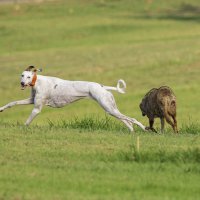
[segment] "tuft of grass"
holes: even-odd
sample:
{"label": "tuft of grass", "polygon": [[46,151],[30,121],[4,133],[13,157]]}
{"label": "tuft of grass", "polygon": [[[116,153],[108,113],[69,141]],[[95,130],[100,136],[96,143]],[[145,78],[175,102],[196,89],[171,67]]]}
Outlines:
{"label": "tuft of grass", "polygon": [[108,116],[105,115],[104,119],[97,116],[91,116],[89,115],[82,118],[77,117],[77,116],[69,120],[62,120],[55,122],[48,120],[48,124],[50,128],[58,128],[71,129],[75,129],[91,131],[102,130],[111,131],[115,131],[124,133],[128,133],[128,129],[121,123],[119,123],[113,120]]}
{"label": "tuft of grass", "polygon": [[[67,119],[62,119],[55,121],[48,119],[47,124],[49,125],[43,125],[31,124],[33,125],[27,127],[22,123],[18,121],[16,123],[10,122],[6,122],[2,120],[0,120],[0,124],[4,126],[6,128],[16,128],[16,127],[25,132],[28,130],[30,131],[34,131],[34,129],[38,129],[42,131],[45,129],[45,130],[56,129],[69,129],[67,130],[75,129],[75,130],[91,132],[98,131],[108,131],[120,133],[130,133],[129,129],[122,123],[111,117],[107,115],[103,117],[98,115],[85,115],[84,117],[80,117],[76,116],[66,120]],[[189,124],[185,124],[179,129],[179,133],[178,134],[174,134],[173,129],[172,131],[171,127],[166,128],[163,134],[160,131],[158,134],[150,131],[151,132],[146,132],[149,134],[153,136],[154,135],[159,135],[159,134],[166,135],[166,134],[175,135],[183,134],[190,135],[200,135],[200,126],[198,123],[190,122]],[[135,132],[141,134],[145,134],[143,133],[145,132],[135,125],[133,125]]]}
{"label": "tuft of grass", "polygon": [[[106,117],[101,117],[97,115],[86,115],[88,116],[80,117],[72,117],[74,118],[68,120],[64,120],[62,119],[56,122],[49,119],[48,122],[48,126],[51,128],[55,128],[74,129],[92,131],[102,130],[109,131],[116,131],[122,133],[128,133],[129,131],[127,127],[124,124],[117,121],[106,115],[104,116]],[[199,135],[200,133],[200,125],[197,123],[188,123],[190,124],[185,124],[180,128],[179,133],[180,134],[188,134]],[[165,130],[164,134],[173,134],[174,136],[174,133],[170,127]],[[134,128],[137,133],[143,132],[140,128],[135,125]],[[155,134],[152,132],[147,132],[150,134]]]}
{"label": "tuft of grass", "polygon": [[190,122],[189,124],[183,124],[182,129],[181,127],[180,132],[186,134],[190,134],[199,135],[200,133],[200,125],[197,123]]}

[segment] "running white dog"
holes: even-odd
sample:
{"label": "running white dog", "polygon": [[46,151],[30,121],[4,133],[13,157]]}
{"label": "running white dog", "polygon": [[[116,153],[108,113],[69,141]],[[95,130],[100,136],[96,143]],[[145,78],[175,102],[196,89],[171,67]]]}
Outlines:
{"label": "running white dog", "polygon": [[144,130],[145,130],[145,126],[143,125],[135,119],[121,114],[116,105],[115,100],[112,94],[108,90],[114,90],[120,93],[125,93],[126,84],[123,80],[119,80],[116,87],[105,86],[98,83],[93,82],[79,81],[75,81],[63,80],[55,77],[43,76],[36,73],[38,71],[34,66],[30,66],[21,74],[21,86],[23,90],[28,86],[32,87],[31,96],[30,98],[23,100],[12,102],[0,108],[0,112],[4,111],[5,109],[10,108],[16,105],[23,105],[34,104],[34,108],[31,114],[27,120],[25,124],[29,125],[36,116],[41,112],[43,105],[46,105],[52,107],[59,108],[78,100],[84,98],[89,97],[97,101],[104,110],[111,115],[115,117],[124,123],[128,127],[130,131],[133,131],[133,124],[136,124]]}

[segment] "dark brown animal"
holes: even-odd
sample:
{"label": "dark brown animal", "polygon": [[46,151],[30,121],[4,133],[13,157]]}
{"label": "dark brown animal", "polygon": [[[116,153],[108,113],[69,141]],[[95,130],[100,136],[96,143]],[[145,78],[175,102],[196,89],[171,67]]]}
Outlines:
{"label": "dark brown animal", "polygon": [[140,104],[140,108],[144,117],[146,114],[149,119],[149,126],[147,129],[151,130],[155,132],[157,131],[153,128],[154,121],[154,118],[160,118],[161,122],[161,130],[163,133],[165,120],[171,125],[174,131],[174,132],[178,132],[177,126],[176,113],[176,98],[172,90],[167,86],[163,86],[159,88],[154,88],[152,89],[145,95]]}

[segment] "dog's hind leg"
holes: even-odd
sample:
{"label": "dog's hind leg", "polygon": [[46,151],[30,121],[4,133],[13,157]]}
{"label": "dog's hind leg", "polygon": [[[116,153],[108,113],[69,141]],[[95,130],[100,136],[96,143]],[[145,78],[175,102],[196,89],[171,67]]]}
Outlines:
{"label": "dog's hind leg", "polygon": [[133,118],[127,116],[121,113],[120,112],[116,107],[114,110],[107,111],[106,109],[106,111],[111,115],[117,118],[126,124],[127,126],[130,130],[130,131],[134,131],[133,126],[132,128],[133,124],[135,124],[145,131],[146,130],[145,126],[140,123],[140,122]]}
{"label": "dog's hind leg", "polygon": [[115,117],[121,121],[128,127],[130,131],[133,131],[133,127],[132,126],[133,124],[137,124],[139,126],[144,130],[145,130],[145,127],[139,122],[136,119],[132,118],[126,116],[121,113],[120,112],[117,107],[115,100],[112,94],[113,93],[111,93],[107,91],[103,91],[103,94],[105,95],[98,96],[91,94],[92,98],[96,100],[107,113]]}
{"label": "dog's hind leg", "polygon": [[133,129],[132,123],[129,122],[129,121],[118,119],[120,120],[128,127],[131,132],[134,132],[134,127]]}
{"label": "dog's hind leg", "polygon": [[128,121],[133,122],[131,123],[135,124],[145,131],[146,129],[146,127],[141,123],[134,118],[132,118],[125,116],[126,117]]}
{"label": "dog's hind leg", "polygon": [[100,104],[107,113],[118,119],[126,125],[131,132],[135,131],[134,130],[131,122],[129,121],[131,120],[127,120],[127,117],[125,115],[121,114],[117,107],[116,108],[116,104],[111,103],[109,107],[109,103],[103,104],[106,103],[101,101],[101,104]]}
{"label": "dog's hind leg", "polygon": [[121,114],[119,110],[115,108],[114,109],[110,110],[112,109],[105,109],[107,113],[113,116],[121,121],[128,127],[131,132],[135,131],[134,130],[132,124],[128,119],[127,121],[127,117],[125,115]]}

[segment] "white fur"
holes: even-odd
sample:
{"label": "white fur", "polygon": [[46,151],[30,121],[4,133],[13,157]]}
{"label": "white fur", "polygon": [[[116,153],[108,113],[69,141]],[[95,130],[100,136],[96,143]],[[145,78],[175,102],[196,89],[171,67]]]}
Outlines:
{"label": "white fur", "polygon": [[[116,105],[115,100],[112,94],[109,90],[114,90],[120,93],[125,93],[126,84],[123,80],[119,80],[116,87],[104,86],[94,82],[79,81],[75,81],[63,80],[59,78],[39,75],[37,75],[37,79],[36,83],[32,88],[31,97],[28,99],[12,102],[0,108],[0,112],[15,105],[21,105],[34,104],[34,108],[31,114],[27,120],[25,124],[29,125],[32,121],[41,111],[43,106],[46,105],[52,107],[59,108],[78,100],[84,98],[88,97],[98,102],[101,107],[108,113],[121,121],[133,132],[132,124],[136,124],[144,130],[145,130],[145,126],[144,126],[139,122],[135,119],[121,114]],[[34,72],[28,71],[24,71],[22,74],[21,82],[24,90],[25,87],[30,85],[34,75]]]}

